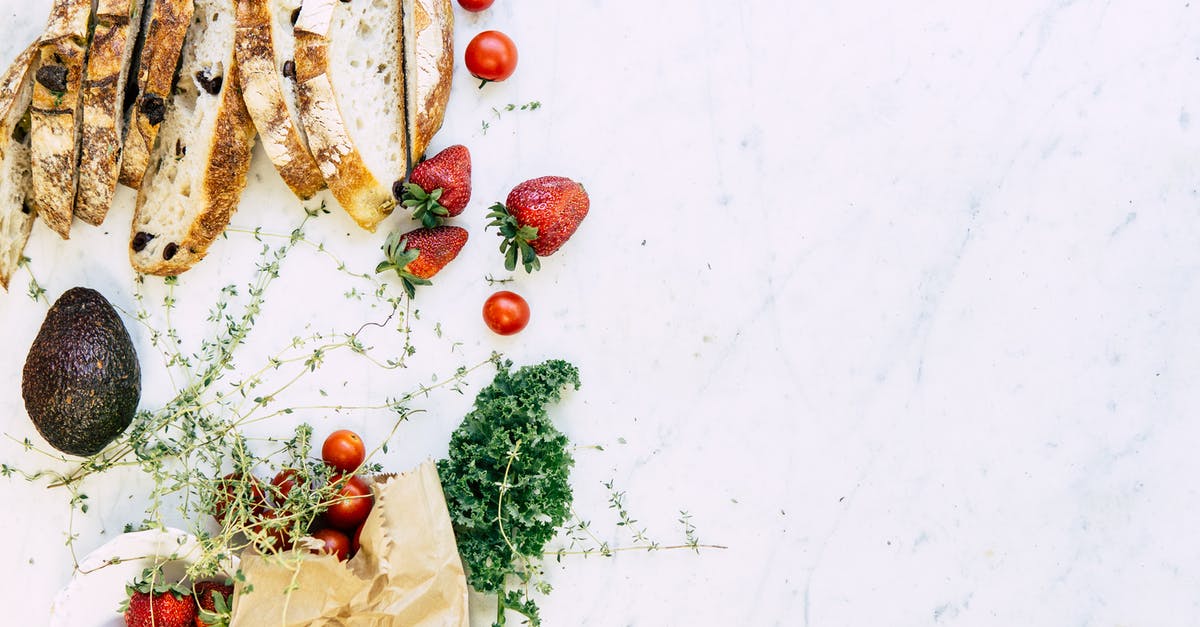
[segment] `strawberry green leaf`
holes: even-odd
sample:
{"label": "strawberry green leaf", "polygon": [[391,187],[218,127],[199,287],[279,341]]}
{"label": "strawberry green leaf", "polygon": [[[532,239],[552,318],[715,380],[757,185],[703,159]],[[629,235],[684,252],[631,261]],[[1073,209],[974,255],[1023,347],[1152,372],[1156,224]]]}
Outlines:
{"label": "strawberry green leaf", "polygon": [[428,193],[418,185],[410,182],[404,185],[402,205],[413,210],[412,218],[420,221],[426,228],[432,228],[441,225],[444,218],[449,216],[449,210],[439,202],[443,192],[443,188],[438,188]]}
{"label": "strawberry green leaf", "polygon": [[415,297],[415,285],[433,285],[429,280],[416,276],[407,270],[407,266],[418,258],[420,253],[419,249],[406,250],[408,242],[407,238],[402,238],[401,232],[397,231],[390,234],[382,248],[385,255],[385,260],[376,265],[376,273],[381,273],[390,270],[394,270],[400,278],[403,288],[410,299]]}
{"label": "strawberry green leaf", "polygon": [[540,262],[535,252],[529,243],[537,238],[538,234],[537,228],[532,226],[519,224],[503,204],[497,203],[490,207],[491,211],[487,215],[491,220],[487,226],[497,228],[498,234],[502,239],[500,249],[505,256],[505,268],[510,271],[515,270],[518,253],[520,254],[521,262],[528,274],[540,269]]}

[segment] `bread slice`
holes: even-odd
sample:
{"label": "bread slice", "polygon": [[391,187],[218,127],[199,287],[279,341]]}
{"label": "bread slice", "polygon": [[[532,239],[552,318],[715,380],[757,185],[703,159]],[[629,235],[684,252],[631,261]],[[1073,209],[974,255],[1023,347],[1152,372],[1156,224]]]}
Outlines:
{"label": "bread slice", "polygon": [[137,60],[137,96],[128,113],[128,127],[123,150],[119,180],[122,184],[136,189],[140,187],[147,170],[160,126],[165,116],[175,73],[183,44],[194,12],[193,0],[146,0],[143,19],[143,44]]}
{"label": "bread slice", "polygon": [[307,0],[303,5],[295,29],[296,47],[295,62],[301,119],[314,157],[336,200],[362,228],[372,231],[396,206],[391,186],[406,175],[409,163],[405,140],[405,80],[403,76],[403,0]]}
{"label": "bread slice", "polygon": [[36,74],[32,97],[31,132],[31,160],[34,203],[38,212],[49,227],[65,239],[69,236],[77,178],[80,91],[86,57],[91,5],[89,0],[55,0],[39,48],[40,62]]}
{"label": "bread slice", "polygon": [[410,168],[422,158],[432,138],[442,125],[450,92],[454,67],[453,44],[454,14],[450,0],[406,0],[412,4],[404,13],[405,29],[405,73],[407,85],[406,125],[410,150]]}
{"label": "bread slice", "polygon": [[301,199],[308,199],[327,185],[309,150],[306,138],[298,121],[298,105],[296,101],[293,23],[300,6],[300,0],[237,0],[237,35],[235,55],[247,108],[261,137],[265,151],[289,188]]}
{"label": "bread slice", "polygon": [[20,54],[0,79],[0,286],[7,290],[11,278],[18,266],[35,219],[31,204],[32,180],[30,164],[30,112],[34,74],[37,64],[39,47],[36,42]]}
{"label": "bread slice", "polygon": [[73,215],[93,225],[100,225],[108,213],[119,177],[124,123],[124,97],[129,65],[140,28],[141,6],[138,0],[98,0],[95,25],[89,49],[86,69],[82,85],[82,112],[78,174],[78,185]]}
{"label": "bread slice", "polygon": [[195,14],[187,34],[177,83],[158,134],[158,141],[137,198],[131,236],[131,262],[138,272],[160,275],[175,275],[187,270],[204,257],[213,240],[223,232],[236,208],[246,183],[255,129],[243,102],[234,56],[235,25],[233,0],[195,0]]}

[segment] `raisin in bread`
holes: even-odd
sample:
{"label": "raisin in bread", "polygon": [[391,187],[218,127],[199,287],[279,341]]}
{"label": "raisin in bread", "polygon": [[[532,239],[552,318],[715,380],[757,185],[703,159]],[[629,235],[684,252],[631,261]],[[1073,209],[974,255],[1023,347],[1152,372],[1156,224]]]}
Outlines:
{"label": "raisin in bread", "polygon": [[246,182],[255,130],[243,101],[234,60],[235,21],[233,0],[196,0],[194,18],[188,31],[180,65],[179,80],[170,99],[143,184],[139,190],[131,234],[131,262],[137,271],[159,275],[175,275],[187,270],[203,257],[214,239],[222,233],[236,209]]}
{"label": "raisin in bread", "polygon": [[34,204],[46,224],[64,239],[68,237],[73,213],[79,145],[78,138],[80,106],[80,90],[85,66],[91,7],[90,0],[55,0],[39,48],[40,60],[32,96],[31,133],[31,160]]}
{"label": "raisin in bread", "polygon": [[136,189],[141,186],[154,149],[158,131],[165,117],[174,77],[184,40],[192,20],[194,5],[192,0],[146,0],[143,18],[142,46],[134,61],[136,65],[136,98],[127,113],[127,131],[124,143],[119,179],[122,184]]}
{"label": "raisin in bread", "polygon": [[405,139],[405,80],[403,74],[403,0],[308,0],[303,4],[295,29],[296,47],[295,62],[301,121],[320,170],[336,200],[362,228],[372,231],[396,206],[391,186],[406,175],[409,163]]}
{"label": "raisin in bread", "polygon": [[298,121],[298,104],[296,100],[293,23],[299,12],[300,0],[237,0],[237,39],[235,53],[239,75],[247,107],[262,140],[264,150],[289,188],[301,199],[308,199],[325,187],[325,182],[308,148],[307,140]]}
{"label": "raisin in bread", "polygon": [[100,225],[108,213],[119,177],[124,125],[124,96],[129,67],[141,23],[140,2],[125,0],[98,0],[95,25],[89,48],[86,69],[82,85],[82,112],[78,185],[73,215],[93,225]]}
{"label": "raisin in bread", "polygon": [[9,282],[18,266],[35,219],[31,203],[32,181],[30,163],[30,113],[33,79],[38,57],[38,47],[36,43],[20,54],[0,79],[0,286],[7,290]]}

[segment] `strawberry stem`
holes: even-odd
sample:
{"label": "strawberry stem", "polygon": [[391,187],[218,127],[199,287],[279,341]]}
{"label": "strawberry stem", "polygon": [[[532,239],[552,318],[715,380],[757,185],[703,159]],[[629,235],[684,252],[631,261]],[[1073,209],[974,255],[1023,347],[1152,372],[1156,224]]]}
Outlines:
{"label": "strawberry stem", "polygon": [[402,285],[410,300],[415,297],[415,287],[419,285],[433,285],[429,279],[420,277],[408,271],[407,266],[418,258],[420,253],[419,249],[407,249],[408,238],[401,238],[403,234],[398,231],[393,231],[387,238],[382,248],[385,255],[385,260],[379,263],[375,270],[377,274],[390,270],[394,270],[401,280]]}
{"label": "strawberry stem", "polygon": [[442,224],[444,218],[449,217],[449,210],[440,203],[440,198],[444,192],[443,188],[437,188],[430,192],[427,192],[417,184],[409,182],[405,184],[402,196],[402,205],[413,210],[412,217],[421,222],[424,227],[433,228]]}
{"label": "strawberry stem", "polygon": [[537,228],[529,225],[521,225],[502,203],[497,203],[490,207],[488,217],[493,220],[486,226],[498,228],[498,234],[502,239],[499,249],[505,256],[505,268],[510,271],[515,270],[519,256],[521,262],[528,274],[540,269],[540,261],[535,251],[529,243],[537,238],[538,234]]}

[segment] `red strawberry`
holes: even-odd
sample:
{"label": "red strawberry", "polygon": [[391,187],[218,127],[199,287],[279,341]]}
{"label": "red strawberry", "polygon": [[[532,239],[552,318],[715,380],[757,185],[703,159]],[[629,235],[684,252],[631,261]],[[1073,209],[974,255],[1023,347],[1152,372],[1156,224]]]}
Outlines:
{"label": "red strawberry", "polygon": [[514,188],[507,197],[507,206],[496,203],[488,215],[492,220],[488,226],[497,226],[503,239],[500,249],[505,255],[505,268],[515,270],[518,252],[527,273],[540,268],[539,256],[553,255],[571,236],[589,211],[589,199],[583,185],[564,177],[546,176],[523,182]]}
{"label": "red strawberry", "polygon": [[192,627],[196,616],[196,605],[190,594],[176,585],[151,584],[145,580],[127,587],[128,597],[123,614],[127,627]]}
{"label": "red strawberry", "polygon": [[232,602],[233,587],[227,583],[207,581],[195,584],[194,589],[194,594],[199,607],[199,611],[195,618],[195,627],[228,627]]}
{"label": "red strawberry", "polygon": [[418,164],[410,175],[408,181],[398,195],[404,206],[413,208],[413,218],[421,221],[425,227],[431,228],[439,225],[444,217],[458,216],[464,211],[471,197],[471,162],[469,150],[463,145],[454,145],[443,150],[433,157]]}
{"label": "red strawberry", "polygon": [[432,228],[421,228],[406,233],[392,232],[383,246],[386,260],[377,265],[376,273],[391,269],[395,270],[401,278],[405,290],[411,299],[415,294],[415,285],[431,285],[429,279],[455,258],[467,242],[468,232],[464,229],[452,226],[440,226]]}

